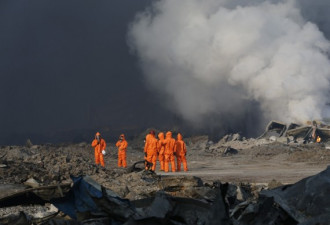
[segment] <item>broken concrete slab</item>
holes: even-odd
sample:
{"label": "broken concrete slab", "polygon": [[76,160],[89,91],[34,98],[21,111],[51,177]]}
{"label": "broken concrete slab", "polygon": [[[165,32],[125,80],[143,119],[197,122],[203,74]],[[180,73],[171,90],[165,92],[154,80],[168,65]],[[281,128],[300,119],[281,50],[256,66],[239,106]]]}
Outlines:
{"label": "broken concrete slab", "polygon": [[31,204],[35,202],[36,204],[45,203],[51,199],[64,196],[65,193],[69,191],[71,184],[63,184],[57,185],[45,186],[34,188],[27,188],[23,185],[11,184],[0,184],[0,190],[2,189],[0,197],[0,202],[2,206],[10,206],[18,204]]}
{"label": "broken concrete slab", "polygon": [[288,144],[290,142],[288,138],[286,137],[281,136],[283,137],[278,137],[276,141],[284,144]]}
{"label": "broken concrete slab", "polygon": [[287,127],[287,131],[290,130],[295,129],[300,127],[302,125],[300,125],[296,123],[290,123]]}
{"label": "broken concrete slab", "polygon": [[36,188],[40,186],[40,185],[35,179],[31,178],[28,179],[28,180],[24,182],[24,185],[28,186],[32,188]]}
{"label": "broken concrete slab", "polygon": [[7,168],[9,166],[5,164],[0,164],[0,168]]}
{"label": "broken concrete slab", "polygon": [[252,193],[252,189],[250,185],[248,184],[241,183],[236,185],[232,184],[229,184],[227,193],[226,198],[230,208],[232,209],[241,203],[250,200],[252,200],[254,197]]}
{"label": "broken concrete slab", "polygon": [[11,196],[18,193],[23,191],[26,190],[26,186],[22,184],[1,184],[0,187],[0,200],[6,197]]}
{"label": "broken concrete slab", "polygon": [[[308,143],[311,139],[313,132],[316,136],[320,136],[322,141],[330,140],[330,127],[326,125],[321,123],[317,123],[305,125],[300,125],[296,123],[290,123],[288,126],[284,123],[276,121],[270,121],[266,127],[265,132],[257,139],[267,139],[273,142],[278,141],[285,143],[293,142],[295,140],[305,140],[303,141],[299,141],[300,144],[304,143]],[[289,137],[289,140],[285,140],[284,137]]]}
{"label": "broken concrete slab", "polygon": [[270,136],[269,139],[269,141],[273,142],[277,141],[277,137],[275,136]]}
{"label": "broken concrete slab", "polygon": [[304,140],[308,139],[308,138],[310,135],[312,131],[312,127],[310,126],[304,126],[296,128],[286,131],[286,136],[291,136],[295,138],[293,139],[297,139],[296,140],[300,138]]}
{"label": "broken concrete slab", "polygon": [[266,139],[272,136],[279,137],[281,137],[285,132],[287,127],[286,124],[276,121],[270,121],[266,128],[265,132],[257,139],[267,138]]}
{"label": "broken concrete slab", "polygon": [[[76,215],[77,220],[70,220],[65,223],[61,220],[55,219],[50,219],[46,224],[77,224],[74,222],[81,221],[80,224],[136,224],[226,224],[248,225],[261,224],[279,225],[292,224],[315,224],[314,222],[324,223],[328,218],[330,214],[327,209],[330,204],[326,198],[322,199],[329,191],[327,187],[330,186],[330,168],[318,175],[314,176],[290,186],[282,186],[272,190],[262,191],[258,200],[254,199],[252,195],[252,186],[243,184],[237,185],[222,185],[219,181],[211,185],[204,185],[199,178],[195,178],[191,177],[188,179],[183,176],[175,182],[173,177],[166,177],[163,181],[163,185],[169,184],[171,193],[179,193],[181,189],[191,190],[194,186],[198,188],[208,187],[209,191],[213,190],[212,195],[209,199],[199,199],[177,197],[174,195],[170,195],[162,191],[157,191],[152,198],[146,198],[135,201],[131,201],[121,198],[114,192],[106,189],[94,181],[89,177],[82,178],[86,186],[71,189],[82,193],[73,195],[74,199],[68,195],[60,199],[66,199],[69,208],[74,204],[81,202],[83,207],[79,206],[73,211]],[[228,202],[231,209],[231,217],[229,217],[229,212],[227,203]],[[24,224],[32,224],[23,220]],[[83,200],[87,196],[89,197],[87,201]],[[150,182],[155,182],[151,178]]]}

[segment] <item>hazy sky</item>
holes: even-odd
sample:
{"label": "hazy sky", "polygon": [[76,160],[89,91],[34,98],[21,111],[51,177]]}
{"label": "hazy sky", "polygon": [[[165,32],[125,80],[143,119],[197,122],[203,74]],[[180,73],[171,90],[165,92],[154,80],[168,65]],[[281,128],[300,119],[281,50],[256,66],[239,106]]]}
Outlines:
{"label": "hazy sky", "polygon": [[[177,116],[175,108],[169,109],[162,100],[162,93],[149,86],[149,82],[142,73],[138,63],[138,56],[130,54],[127,44],[128,25],[132,22],[136,13],[145,9],[154,0],[100,0],[96,1],[86,0],[35,0],[31,1],[23,0],[2,0],[0,4],[0,120],[0,144],[15,143],[22,143],[30,134],[45,135],[41,142],[47,142],[47,134],[74,132],[85,130],[91,131],[98,130],[140,130],[150,126],[169,128],[181,124],[181,119]],[[329,39],[329,4],[324,1],[315,1],[301,0],[303,16],[317,24]],[[235,123],[218,124],[217,114],[209,117],[208,124],[216,124],[210,131],[217,131],[222,129],[231,130],[235,129]],[[254,113],[247,115],[251,122],[255,120]],[[244,129],[246,125],[237,127]],[[61,142],[61,137],[56,140]]]}

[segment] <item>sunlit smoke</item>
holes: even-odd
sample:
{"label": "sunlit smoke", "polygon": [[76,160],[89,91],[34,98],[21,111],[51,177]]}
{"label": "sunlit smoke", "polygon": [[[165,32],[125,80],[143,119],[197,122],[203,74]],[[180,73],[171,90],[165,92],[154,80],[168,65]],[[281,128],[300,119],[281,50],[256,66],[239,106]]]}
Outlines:
{"label": "sunlit smoke", "polygon": [[321,119],[329,116],[329,109],[326,104],[329,91],[330,66],[328,55],[330,44],[316,25],[304,19],[301,15],[300,7],[295,0],[281,1],[265,1],[257,0],[242,4],[243,1],[209,0],[162,0],[156,2],[143,12],[138,14],[130,26],[128,36],[128,43],[139,59],[148,83],[153,90],[164,94],[164,104],[187,121],[202,126],[209,117],[216,115],[221,119],[226,118],[243,118],[257,112],[259,106],[264,118],[280,120],[286,122],[303,122],[314,119]]}

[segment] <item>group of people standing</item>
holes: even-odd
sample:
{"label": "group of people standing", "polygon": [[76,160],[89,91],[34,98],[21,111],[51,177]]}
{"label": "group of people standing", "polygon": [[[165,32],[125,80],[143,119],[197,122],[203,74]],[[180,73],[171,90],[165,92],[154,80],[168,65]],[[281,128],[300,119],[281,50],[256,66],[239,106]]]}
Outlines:
{"label": "group of people standing", "polygon": [[[105,167],[104,158],[105,153],[106,155],[105,147],[106,149],[106,144],[105,140],[101,137],[101,133],[97,132],[93,141],[92,142],[92,147],[94,147],[95,162],[98,166],[100,163],[102,167]],[[126,155],[126,151],[128,144],[126,140],[125,141],[125,136],[126,135],[122,134],[119,136],[119,140],[116,142],[116,146],[118,149],[118,167],[122,167],[126,168],[127,166]]]}
{"label": "group of people standing", "polygon": [[[168,131],[165,136],[163,132],[158,133],[158,140],[156,137],[155,131],[151,130],[146,136],[144,149],[146,165],[146,169],[154,171],[156,170],[157,157],[160,164],[160,170],[165,172],[169,172],[169,166],[171,165],[171,172],[181,171],[181,164],[183,164],[184,171],[188,171],[187,163],[186,158],[186,151],[187,153],[186,145],[181,134],[178,132],[176,141],[172,136],[172,132]],[[104,158],[105,153],[106,155],[106,143],[99,132],[97,132],[93,141],[92,142],[92,147],[94,147],[95,162],[98,166],[100,163],[102,167],[105,167]],[[121,134],[118,141],[116,142],[116,146],[118,149],[118,167],[127,167],[126,152],[128,144],[125,139],[125,135]],[[177,159],[177,166],[175,166],[175,155]]]}
{"label": "group of people standing", "polygon": [[[144,154],[145,152],[145,160],[150,163],[152,163],[152,167],[148,168],[146,163],[146,169],[156,170],[157,156],[160,163],[160,170],[165,172],[169,172],[169,167],[171,164],[171,172],[181,171],[181,164],[183,164],[184,171],[188,171],[187,163],[186,158],[186,151],[187,153],[186,145],[181,134],[178,133],[176,141],[172,136],[172,132],[168,131],[165,138],[163,132],[159,132],[157,140],[155,133],[152,129],[147,135],[145,141]],[[177,168],[175,165],[175,155],[177,159]]]}

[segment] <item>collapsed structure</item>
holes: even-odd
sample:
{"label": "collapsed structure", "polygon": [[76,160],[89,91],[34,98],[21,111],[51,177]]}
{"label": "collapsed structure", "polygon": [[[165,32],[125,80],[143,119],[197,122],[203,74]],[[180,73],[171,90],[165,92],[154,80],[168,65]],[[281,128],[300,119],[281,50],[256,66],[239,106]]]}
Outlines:
{"label": "collapsed structure", "polygon": [[[297,123],[291,123],[288,125],[284,123],[276,121],[270,121],[266,128],[265,132],[258,139],[265,138],[269,138],[273,139],[282,138],[288,138],[288,141],[294,141],[306,143],[308,142],[315,141],[319,142],[322,140],[324,143],[330,139],[330,126],[316,121],[309,122],[305,125],[295,124]],[[319,137],[319,140],[316,138]]]}

